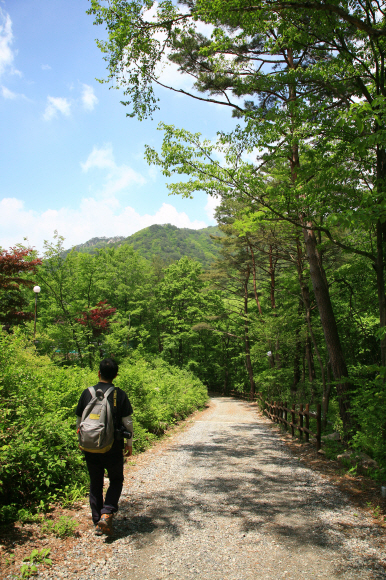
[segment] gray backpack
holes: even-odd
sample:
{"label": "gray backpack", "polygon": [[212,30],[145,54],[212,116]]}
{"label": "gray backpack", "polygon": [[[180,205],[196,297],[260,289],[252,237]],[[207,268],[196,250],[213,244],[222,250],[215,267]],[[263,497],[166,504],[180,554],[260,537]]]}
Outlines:
{"label": "gray backpack", "polygon": [[81,421],[78,431],[78,436],[79,446],[82,450],[93,453],[104,453],[110,450],[114,441],[114,424],[112,411],[107,399],[110,393],[114,391],[114,385],[104,393],[100,388],[96,392],[93,386],[89,388],[92,398],[85,408],[82,414]]}

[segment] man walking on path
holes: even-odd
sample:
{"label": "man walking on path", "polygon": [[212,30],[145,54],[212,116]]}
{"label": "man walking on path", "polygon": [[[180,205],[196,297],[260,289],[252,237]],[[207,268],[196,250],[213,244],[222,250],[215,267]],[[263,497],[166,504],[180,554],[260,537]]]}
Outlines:
{"label": "man walking on path", "polygon": [[[132,407],[126,393],[120,389],[115,387],[112,382],[118,373],[118,365],[113,359],[108,358],[101,361],[98,374],[99,382],[93,387],[95,392],[100,391],[104,393],[111,389],[110,393],[107,397],[107,403],[110,405],[114,422],[115,432],[114,441],[111,448],[106,452],[90,452],[84,451],[90,478],[90,491],[89,498],[96,535],[111,534],[113,514],[118,511],[118,503],[122,490],[124,478],[123,470],[125,457],[132,455],[132,437],[124,443],[124,439],[117,436],[117,432],[122,426],[126,432],[133,433],[132,420]],[[89,389],[85,389],[80,398],[76,409],[77,421],[77,432],[81,423],[84,410],[92,399],[92,394]],[[105,498],[103,502],[103,485],[105,468],[109,478],[109,486]]]}

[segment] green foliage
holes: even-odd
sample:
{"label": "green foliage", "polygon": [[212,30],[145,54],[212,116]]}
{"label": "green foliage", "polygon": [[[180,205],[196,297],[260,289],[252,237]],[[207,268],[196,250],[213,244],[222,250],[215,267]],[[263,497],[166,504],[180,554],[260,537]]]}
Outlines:
{"label": "green foliage", "polygon": [[201,381],[194,376],[192,372],[168,365],[165,361],[155,358],[149,362],[140,358],[133,364],[129,361],[120,367],[119,374],[115,383],[126,391],[135,410],[134,417],[134,431],[135,435],[134,448],[137,452],[146,448],[154,437],[163,433],[167,427],[184,418],[196,409],[203,407],[207,399],[207,390]]}
{"label": "green foliage", "polygon": [[73,368],[70,373],[55,367],[47,357],[36,356],[35,350],[19,332],[14,335],[0,335],[1,402],[0,441],[0,498],[2,504],[10,505],[14,504],[27,506],[42,501],[45,505],[60,498],[65,485],[73,486],[80,482],[86,483],[87,480],[82,459],[77,450],[77,445],[74,435],[74,406],[83,385],[92,384],[94,378],[90,370]]}
{"label": "green foliage", "polygon": [[323,442],[323,449],[325,453],[327,458],[331,460],[336,460],[338,455],[344,453],[345,449],[344,445],[339,441],[330,440],[326,440],[324,441]]}
{"label": "green foliage", "polygon": [[77,521],[72,518],[65,516],[61,516],[55,523],[49,520],[45,520],[42,525],[41,530],[42,534],[50,534],[54,535],[59,538],[63,538],[73,536],[75,535],[76,529],[79,525]]}
{"label": "green foliage", "polygon": [[[213,0],[195,0],[179,3],[162,0],[92,0],[89,13],[95,17],[95,24],[105,26],[107,34],[97,43],[108,65],[107,83],[124,90],[131,115],[146,119],[159,107],[153,89],[159,81],[160,63],[167,59],[177,65],[181,74],[191,75],[201,100],[228,106],[240,122],[231,133],[220,132],[212,143],[197,133],[161,123],[164,139],[160,153],[147,146],[146,154],[148,161],[161,167],[165,177],[184,176],[183,180],[169,184],[171,192],[189,198],[198,190],[221,197],[223,202],[244,203],[246,216],[236,216],[240,234],[255,233],[261,224],[270,237],[269,224],[287,224],[275,248],[281,264],[269,267],[273,281],[294,296],[294,284],[282,273],[290,261],[296,263],[302,306],[296,305],[297,300],[282,300],[293,312],[305,310],[307,328],[296,322],[293,345],[286,331],[273,336],[275,321],[270,321],[267,337],[276,367],[294,368],[293,392],[299,383],[301,350],[306,346],[312,395],[321,396],[321,385],[326,393],[326,368],[330,366],[334,375],[344,431],[353,429],[348,391],[347,364],[386,364],[386,335],[380,330],[381,350],[377,341],[376,324],[385,327],[384,287],[386,148],[385,52],[385,17],[375,0],[364,3],[354,1],[349,7],[343,1],[322,6],[307,2],[276,5],[260,0],[249,6],[242,0],[223,3]],[[245,259],[228,270],[229,282],[249,271]],[[251,387],[253,383],[249,347],[245,339],[246,361]],[[312,265],[308,272],[302,256],[304,242]],[[323,315],[317,320],[309,321],[315,306]],[[326,252],[340,256],[326,266]],[[348,267],[344,252],[350,253],[355,268]],[[317,385],[314,361],[317,357],[320,375]],[[268,252],[261,239],[254,248]],[[310,299],[309,276],[316,291]],[[244,320],[249,323],[248,303],[244,308]],[[210,25],[211,33],[204,34],[201,24]],[[289,223],[292,227],[292,249],[288,240]],[[262,346],[262,329],[255,336]],[[257,273],[268,271],[265,263]],[[277,306],[270,304],[279,319]],[[346,296],[342,301],[337,290]],[[152,18],[146,16],[151,8]]]}
{"label": "green foliage", "polygon": [[217,228],[213,226],[198,230],[193,230],[186,228],[178,228],[170,224],[164,225],[153,225],[138,232],[126,239],[126,243],[128,243],[142,256],[149,260],[151,260],[157,257],[168,263],[179,260],[183,257],[188,257],[198,262],[204,267],[208,267],[214,260],[217,254],[217,249],[210,236],[218,234]]}
{"label": "green foliage", "polygon": [[178,228],[170,224],[159,225],[155,224],[141,230],[126,238],[120,238],[116,242],[114,238],[110,239],[96,238],[73,248],[76,252],[89,253],[93,254],[98,250],[129,246],[137,252],[144,258],[150,261],[158,259],[168,264],[173,261],[177,261],[185,256],[189,257],[197,261],[204,267],[209,267],[217,255],[217,248],[210,236],[219,234],[217,228],[213,226],[197,230],[185,228]]}
{"label": "green foliage", "polygon": [[27,579],[38,574],[38,569],[37,565],[41,564],[47,566],[52,566],[52,560],[48,557],[50,553],[51,549],[42,549],[40,552],[38,549],[34,549],[29,556],[25,557],[21,566],[20,570],[20,574],[15,577],[18,580]]}
{"label": "green foliage", "polygon": [[[84,494],[88,481],[83,455],[79,450],[75,430],[75,419],[74,410],[83,389],[96,383],[97,374],[89,369],[57,367],[48,357],[39,355],[20,331],[10,335],[0,333],[0,516],[2,523],[18,519],[25,521],[36,520],[35,509],[44,510],[50,503],[61,501],[67,504],[78,499]],[[126,391],[134,407],[135,438],[134,445],[135,452],[142,450],[171,424],[204,405],[207,398],[206,388],[191,372],[171,367],[164,361],[151,358],[149,362],[137,355],[122,364],[116,384]]]}
{"label": "green foliage", "polygon": [[31,564],[34,563],[43,563],[48,565],[52,565],[52,561],[48,558],[47,557],[50,553],[51,549],[43,549],[40,551],[36,549],[34,549],[29,556],[23,559],[23,561],[28,562]]}
{"label": "green foliage", "polygon": [[355,450],[362,450],[374,457],[382,467],[386,467],[385,425],[386,409],[386,395],[385,370],[383,367],[371,366],[358,366],[353,373],[354,377],[353,408],[355,415],[361,427],[353,436],[352,443]]}
{"label": "green foliage", "polygon": [[[48,557],[50,553],[51,549],[43,549],[40,551],[37,549],[33,549],[31,554],[23,559],[23,563],[20,568],[20,573],[12,576],[16,580],[20,580],[27,579],[38,574],[38,566],[36,565],[52,566],[52,560]],[[6,565],[9,566],[13,563],[15,558],[14,554],[10,554],[5,561]]]}

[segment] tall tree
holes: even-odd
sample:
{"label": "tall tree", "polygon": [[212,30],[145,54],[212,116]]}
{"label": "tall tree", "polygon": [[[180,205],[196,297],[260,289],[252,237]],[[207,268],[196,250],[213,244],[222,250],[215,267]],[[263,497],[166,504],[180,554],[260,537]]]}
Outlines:
{"label": "tall tree", "polygon": [[[348,394],[347,369],[314,230],[321,227],[319,218],[326,214],[326,203],[319,212],[309,205],[307,183],[315,181],[316,162],[300,164],[301,146],[305,152],[310,150],[310,142],[318,133],[320,124],[318,99],[323,98],[323,110],[328,108],[330,123],[343,98],[336,99],[336,90],[320,80],[319,64],[329,55],[328,50],[312,39],[305,42],[305,33],[299,38],[295,23],[264,6],[259,11],[247,10],[245,2],[235,2],[222,7],[216,1],[181,2],[187,9],[183,12],[168,2],[159,2],[155,19],[149,19],[147,11],[154,3],[114,2],[107,8],[97,1],[93,2],[91,11],[97,16],[96,23],[106,22],[110,39],[99,45],[108,56],[110,79],[124,87],[125,92],[132,97],[133,113],[143,117],[152,112],[156,106],[152,83],[162,84],[156,68],[169,50],[169,60],[179,65],[180,72],[190,74],[200,95],[189,93],[193,97],[230,107],[235,115],[245,119],[245,128],[238,127],[231,135],[220,135],[220,146],[225,148],[227,165],[221,173],[217,160],[212,159],[213,167],[209,169],[207,162],[213,150],[208,144],[196,144],[199,138],[167,126],[162,160],[153,152],[148,152],[148,159],[163,165],[165,174],[170,176],[171,166],[178,173],[194,174],[197,180],[183,185],[184,193],[188,197],[206,181],[204,190],[225,196],[245,196],[259,201],[260,206],[266,207],[278,218],[288,220],[302,229],[311,266],[311,277],[340,398],[342,416],[346,425],[350,422]],[[287,175],[279,184],[281,192],[273,198],[267,195],[267,181],[258,170],[269,162],[272,166],[289,161]],[[257,165],[251,167],[242,161],[242,153],[256,149],[264,151]],[[214,26],[211,40],[197,32],[195,23],[198,19]],[[183,153],[179,143],[183,139],[187,140],[187,148]],[[198,150],[192,166],[192,143]],[[240,97],[248,97],[244,104],[240,105]]]}

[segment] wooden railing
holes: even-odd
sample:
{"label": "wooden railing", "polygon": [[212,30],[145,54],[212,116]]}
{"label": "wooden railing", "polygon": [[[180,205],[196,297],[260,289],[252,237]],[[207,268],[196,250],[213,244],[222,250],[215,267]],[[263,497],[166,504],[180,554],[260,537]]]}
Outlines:
{"label": "wooden railing", "polygon": [[[231,396],[258,403],[261,407],[263,412],[274,422],[284,425],[286,430],[290,427],[292,436],[298,431],[301,441],[305,435],[305,441],[309,442],[310,436],[315,437],[317,450],[321,449],[321,404],[316,404],[316,413],[309,410],[310,405],[306,403],[305,408],[302,403],[297,410],[294,403],[290,409],[287,402],[271,402],[263,400],[261,393],[257,393],[252,399],[248,394],[231,391]],[[316,418],[316,434],[310,430],[310,418]]]}

